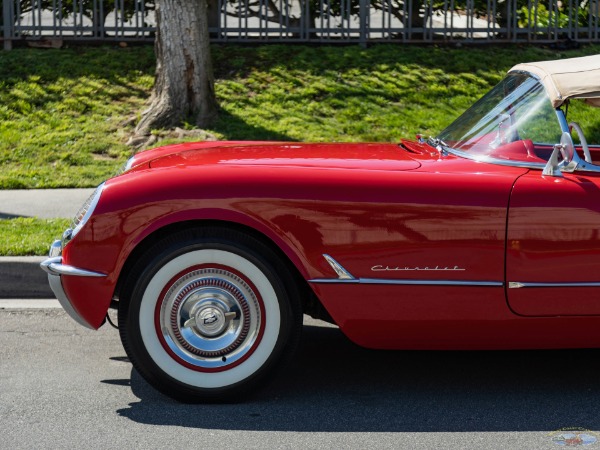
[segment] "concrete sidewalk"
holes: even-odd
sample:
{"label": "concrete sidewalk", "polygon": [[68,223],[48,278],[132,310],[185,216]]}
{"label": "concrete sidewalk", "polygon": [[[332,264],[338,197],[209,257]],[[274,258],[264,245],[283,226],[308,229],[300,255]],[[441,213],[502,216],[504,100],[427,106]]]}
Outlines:
{"label": "concrete sidewalk", "polygon": [[[0,190],[0,220],[19,217],[60,218],[72,218],[95,189],[64,189],[48,190]],[[39,267],[39,263],[44,260],[46,256],[35,256],[31,257],[0,257],[0,299],[11,299],[15,298],[26,299],[55,298],[48,285],[47,276]],[[49,247],[52,242],[47,242]],[[59,239],[61,235],[54,238]]]}
{"label": "concrete sidewalk", "polygon": [[88,197],[93,193],[94,189],[54,189],[32,190],[0,190],[0,219],[4,218],[27,217],[50,218],[72,218],[76,213]]}

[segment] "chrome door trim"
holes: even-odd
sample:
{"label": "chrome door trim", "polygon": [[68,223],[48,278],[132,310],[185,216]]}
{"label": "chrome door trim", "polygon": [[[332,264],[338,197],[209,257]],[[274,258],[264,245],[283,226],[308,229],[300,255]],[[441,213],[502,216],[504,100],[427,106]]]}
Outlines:
{"label": "chrome door trim", "polygon": [[509,289],[526,288],[534,288],[557,287],[600,287],[600,282],[556,282],[552,283],[534,282],[509,282],[508,285]]}

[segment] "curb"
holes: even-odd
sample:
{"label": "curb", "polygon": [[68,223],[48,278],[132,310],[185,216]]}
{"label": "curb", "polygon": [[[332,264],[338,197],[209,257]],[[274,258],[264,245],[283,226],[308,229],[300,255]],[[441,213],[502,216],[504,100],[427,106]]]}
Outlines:
{"label": "curb", "polygon": [[40,268],[39,264],[48,257],[42,256],[32,256],[28,257],[0,257],[0,299],[51,299],[55,297],[49,286],[48,281],[47,274]]}

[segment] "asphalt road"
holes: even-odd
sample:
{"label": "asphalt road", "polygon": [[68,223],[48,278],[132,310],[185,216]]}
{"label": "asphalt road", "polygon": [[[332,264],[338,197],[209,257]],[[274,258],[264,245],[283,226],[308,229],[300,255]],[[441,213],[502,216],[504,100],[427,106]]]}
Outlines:
{"label": "asphalt road", "polygon": [[[351,344],[333,327],[307,318],[303,343],[295,361],[272,385],[244,403],[217,405],[181,405],[155,392],[138,376],[126,359],[116,331],[106,326],[96,332],[79,327],[59,309],[29,310],[2,309],[0,305],[0,449],[43,448],[194,448],[207,449],[376,449],[546,449],[560,448],[552,440],[563,427],[579,427],[592,430],[586,434],[593,436],[600,430],[600,355],[599,350],[507,352],[387,352],[362,349]],[[583,448],[600,448],[599,441]]]}

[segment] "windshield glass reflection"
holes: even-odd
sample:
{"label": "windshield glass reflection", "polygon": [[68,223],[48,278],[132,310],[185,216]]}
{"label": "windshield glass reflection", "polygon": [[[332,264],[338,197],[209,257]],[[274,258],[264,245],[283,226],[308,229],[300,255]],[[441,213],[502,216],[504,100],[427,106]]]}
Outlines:
{"label": "windshield glass reflection", "polygon": [[476,156],[488,156],[507,159],[526,160],[536,156],[534,148],[536,144],[546,144],[551,145],[560,141],[561,131],[557,116],[541,83],[536,79],[526,74],[515,73],[509,75],[470,108],[437,137],[446,146]]}

